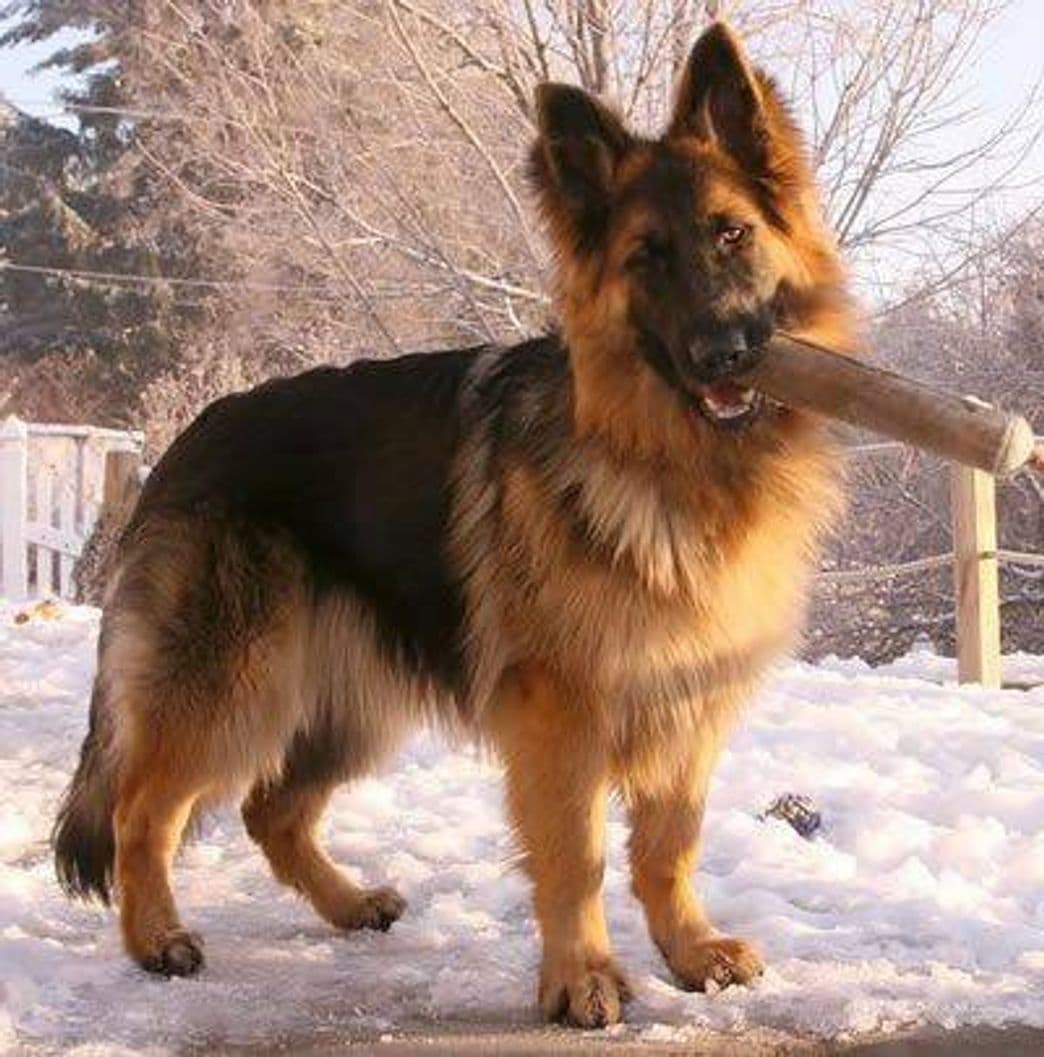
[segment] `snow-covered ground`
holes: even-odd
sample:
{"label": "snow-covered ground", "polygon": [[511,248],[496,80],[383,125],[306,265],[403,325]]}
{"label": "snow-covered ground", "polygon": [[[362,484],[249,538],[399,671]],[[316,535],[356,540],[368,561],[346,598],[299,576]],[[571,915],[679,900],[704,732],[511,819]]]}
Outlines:
{"label": "snow-covered ground", "polygon": [[[723,760],[714,784],[700,884],[719,926],[757,939],[767,957],[769,972],[756,988],[703,996],[676,991],[648,940],[623,867],[621,814],[613,815],[606,899],[617,951],[637,987],[626,1036],[680,1041],[694,1029],[773,1029],[835,1037],[916,1025],[1044,1023],[1044,689],[988,693],[923,681],[945,677],[948,661],[916,654],[884,672],[853,662],[788,667],[772,680]],[[389,774],[338,795],[326,829],[333,853],[368,882],[394,882],[410,902],[408,913],[388,934],[337,935],[273,881],[232,811],[214,818],[181,858],[175,881],[185,919],[207,938],[208,967],[197,980],[149,979],[122,956],[111,912],[64,901],[55,884],[46,840],[56,801],[69,775],[84,726],[98,615],[84,608],[15,626],[12,608],[0,606],[0,1055],[22,1043],[60,1050],[81,1043],[90,1054],[163,1053],[195,1043],[267,1043],[387,1032],[419,1024],[534,1023],[534,972],[538,954],[524,880],[511,870],[496,767],[468,751],[449,751],[428,737],[415,741]],[[776,795],[790,790],[814,797],[825,823],[817,839],[804,841],[786,823],[756,818]],[[1019,658],[1010,671],[1044,681],[1044,658]]]}

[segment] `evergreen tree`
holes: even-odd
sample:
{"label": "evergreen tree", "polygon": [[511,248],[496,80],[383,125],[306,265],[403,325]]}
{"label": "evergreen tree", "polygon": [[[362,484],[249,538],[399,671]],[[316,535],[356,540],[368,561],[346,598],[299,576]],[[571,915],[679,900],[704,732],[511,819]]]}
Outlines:
{"label": "evergreen tree", "polygon": [[[49,40],[62,30],[77,30],[83,38],[74,46],[57,49],[42,65],[67,72],[74,84],[63,96],[77,123],[73,133],[32,118],[5,104],[0,116],[0,260],[12,266],[0,270],[0,399],[22,415],[50,419],[83,419],[122,424],[138,420],[137,400],[143,386],[168,365],[181,344],[205,316],[205,289],[164,284],[160,277],[199,277],[203,272],[202,232],[176,213],[141,150],[158,130],[143,118],[139,94],[131,88],[138,75],[136,35],[142,30],[147,3],[100,3],[89,0],[21,0],[0,10],[0,15],[15,22],[0,39],[0,47]],[[106,276],[136,276],[142,279],[125,280]]]}

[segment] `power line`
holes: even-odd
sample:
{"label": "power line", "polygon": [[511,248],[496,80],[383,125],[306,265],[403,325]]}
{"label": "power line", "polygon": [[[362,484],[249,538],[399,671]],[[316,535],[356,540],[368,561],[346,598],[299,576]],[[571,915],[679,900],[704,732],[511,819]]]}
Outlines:
{"label": "power line", "polygon": [[[40,121],[76,115],[107,115],[125,118],[129,120],[162,121],[174,124],[186,124],[200,115],[184,111],[96,105],[90,104],[62,103],[60,107],[55,107],[54,101],[24,100],[18,102],[8,101],[15,109],[28,116]],[[267,126],[286,132],[299,133],[315,138],[326,134],[312,127],[275,122]],[[225,114],[215,114],[208,112],[204,116],[215,118],[226,124],[244,128],[244,123]]]}
{"label": "power line", "polygon": [[[61,278],[90,285],[113,287],[131,285],[170,286],[186,288],[310,295],[307,299],[319,305],[336,302],[341,299],[328,291],[328,284],[291,284],[254,282],[246,280],[226,280],[119,273],[95,270],[24,264],[0,259],[0,272],[8,271]],[[509,296],[523,297],[536,301],[543,301],[542,297],[524,289],[502,284],[477,274],[462,270],[456,273],[464,280],[480,286],[489,286]],[[404,297],[428,297],[443,289],[424,289],[415,284],[409,292],[378,292],[370,295],[378,300],[393,300]],[[331,278],[328,282],[352,287],[351,283],[344,279]]]}
{"label": "power line", "polygon": [[22,264],[8,261],[0,261],[0,272],[5,270],[68,279],[101,285],[132,285],[175,286],[208,289],[233,290],[248,290],[256,292],[287,293],[321,293],[325,289],[322,285],[265,283],[236,280],[219,280],[190,277],[159,276]]}

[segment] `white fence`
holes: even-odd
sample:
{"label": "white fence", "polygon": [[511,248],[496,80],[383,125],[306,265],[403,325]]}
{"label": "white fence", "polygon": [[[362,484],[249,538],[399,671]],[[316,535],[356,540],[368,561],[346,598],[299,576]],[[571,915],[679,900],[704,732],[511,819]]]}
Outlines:
{"label": "white fence", "polygon": [[143,434],[94,427],[26,423],[12,416],[0,423],[0,596],[19,600],[30,595],[72,597],[72,572],[74,564],[98,516],[104,498],[106,461],[109,452],[131,452],[141,455]]}

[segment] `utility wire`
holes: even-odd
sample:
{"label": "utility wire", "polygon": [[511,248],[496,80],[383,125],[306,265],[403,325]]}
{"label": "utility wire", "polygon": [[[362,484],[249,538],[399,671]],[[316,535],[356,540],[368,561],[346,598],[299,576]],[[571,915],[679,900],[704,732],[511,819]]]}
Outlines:
{"label": "utility wire", "polygon": [[210,289],[235,290],[249,290],[257,292],[290,293],[309,293],[322,292],[325,287],[315,284],[291,284],[263,283],[235,280],[215,280],[192,277],[174,277],[111,272],[50,266],[29,265],[0,260],[0,271],[10,271],[71,279],[99,285],[131,285],[138,284],[158,286],[175,286]]}

